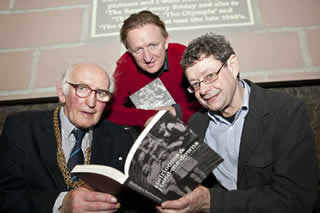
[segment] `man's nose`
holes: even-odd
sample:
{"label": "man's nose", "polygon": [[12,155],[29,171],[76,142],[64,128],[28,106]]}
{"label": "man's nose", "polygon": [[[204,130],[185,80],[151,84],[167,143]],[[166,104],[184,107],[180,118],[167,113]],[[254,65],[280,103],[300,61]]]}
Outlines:
{"label": "man's nose", "polygon": [[87,98],[87,105],[92,108],[96,106],[96,93],[95,91],[91,91],[91,92]]}
{"label": "man's nose", "polygon": [[147,63],[151,62],[152,58],[152,54],[151,51],[146,48],[144,51],[143,58],[144,56],[144,61]]}
{"label": "man's nose", "polygon": [[205,95],[207,92],[209,88],[208,84],[206,84],[202,81],[201,80],[199,87],[199,91],[201,95]]}

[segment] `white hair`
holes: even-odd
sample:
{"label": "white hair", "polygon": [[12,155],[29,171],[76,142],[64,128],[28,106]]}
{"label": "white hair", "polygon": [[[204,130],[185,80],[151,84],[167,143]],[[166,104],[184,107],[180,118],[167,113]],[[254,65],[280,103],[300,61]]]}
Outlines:
{"label": "white hair", "polygon": [[[69,64],[68,66],[62,74],[61,79],[61,83],[63,94],[66,95],[68,94],[70,86],[67,82],[69,82],[71,77],[71,76],[74,66],[78,64],[79,63],[74,63],[76,64]],[[113,78],[109,76],[109,75],[105,70],[104,68],[97,64],[95,65],[99,66],[102,70],[104,70],[108,76],[109,80],[109,90],[112,94],[114,91],[114,85]]]}
{"label": "white hair", "polygon": [[61,82],[62,90],[64,95],[67,95],[69,91],[70,86],[67,82],[71,81],[70,80],[70,77],[73,70],[73,65],[70,64],[67,69],[66,69],[62,75]]}

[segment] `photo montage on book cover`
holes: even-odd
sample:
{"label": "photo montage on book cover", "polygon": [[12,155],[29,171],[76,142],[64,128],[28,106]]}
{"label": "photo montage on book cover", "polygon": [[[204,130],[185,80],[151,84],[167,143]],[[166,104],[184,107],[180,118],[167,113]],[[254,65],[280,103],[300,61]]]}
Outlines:
{"label": "photo montage on book cover", "polygon": [[159,78],[156,78],[156,79],[152,81],[148,84],[131,95],[129,97],[132,102],[137,109],[143,109],[147,110],[157,108],[155,107],[170,106],[176,104],[174,100],[165,86]]}
{"label": "photo montage on book cover", "polygon": [[113,168],[101,165],[77,165],[72,172],[95,190],[112,194],[117,195],[129,188],[147,197],[157,203],[160,203],[166,200],[173,200],[178,199],[198,186],[223,160],[217,153],[213,150],[187,126],[178,118],[174,116],[168,111],[164,110],[158,112],[142,132],[139,136],[130,150],[126,159],[123,173]]}

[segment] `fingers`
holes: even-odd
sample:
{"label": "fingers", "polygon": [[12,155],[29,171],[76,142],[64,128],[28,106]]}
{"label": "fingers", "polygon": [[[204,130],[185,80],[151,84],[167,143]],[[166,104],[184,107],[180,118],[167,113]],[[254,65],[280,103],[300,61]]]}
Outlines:
{"label": "fingers", "polygon": [[98,192],[94,192],[90,191],[92,192],[86,192],[85,195],[85,200],[89,202],[96,201],[101,202],[116,203],[118,202],[117,198],[110,194]]}
{"label": "fingers", "polygon": [[161,204],[161,208],[166,209],[182,209],[187,208],[187,207],[189,203],[186,197],[183,197],[177,200],[167,201],[166,201]]}
{"label": "fingers", "polygon": [[161,206],[157,206],[156,208],[158,212],[163,213],[181,213],[188,212],[189,207],[189,203],[186,198],[187,197],[183,197],[177,200],[174,200],[166,201],[161,204]]}
{"label": "fingers", "polygon": [[93,212],[97,211],[102,212],[115,212],[120,208],[120,204],[117,199],[117,198],[109,194],[91,191],[86,188],[80,187],[76,189],[69,192],[65,198],[62,206],[65,211],[62,212]]}
{"label": "fingers", "polygon": [[120,204],[117,199],[117,198],[110,194],[103,193],[97,192],[91,192],[86,194],[85,199],[87,208],[86,209],[90,211],[103,211],[101,210],[115,211],[119,209],[120,208]]}
{"label": "fingers", "polygon": [[207,188],[204,187],[200,185],[193,191],[187,194],[181,198],[177,200],[166,201],[161,204],[161,206],[157,206],[156,208],[158,212],[163,213],[177,213],[198,212],[209,212],[210,208],[210,194]]}
{"label": "fingers", "polygon": [[176,116],[176,112],[174,107],[170,106],[164,106],[162,107],[161,107],[153,108],[158,111],[163,110],[169,110],[172,114]]}
{"label": "fingers", "polygon": [[171,209],[162,208],[161,206],[157,206],[156,209],[158,213],[186,213],[190,212],[187,208],[181,209],[175,209],[169,208]]}
{"label": "fingers", "polygon": [[161,106],[163,107],[157,107],[153,109],[160,111],[161,110],[170,110],[174,108],[171,106]]}
{"label": "fingers", "polygon": [[74,190],[73,191],[74,197],[83,197],[84,199],[85,200],[89,202],[94,201],[106,202],[113,203],[117,203],[118,201],[116,197],[110,194],[99,192],[93,191],[89,189],[86,187],[80,187]]}
{"label": "fingers", "polygon": [[98,201],[90,201],[92,202],[87,202],[85,209],[87,211],[93,212],[97,211],[101,212],[102,211],[111,212],[115,212],[120,208],[120,204],[119,202],[115,203],[104,202]]}

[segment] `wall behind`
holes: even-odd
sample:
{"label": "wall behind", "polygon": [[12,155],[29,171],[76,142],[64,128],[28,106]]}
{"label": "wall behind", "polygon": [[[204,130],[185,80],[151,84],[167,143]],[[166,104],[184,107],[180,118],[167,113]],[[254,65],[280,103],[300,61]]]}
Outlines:
{"label": "wall behind", "polygon": [[[94,38],[90,36],[94,0],[0,0],[0,67],[0,101],[48,97],[55,97],[55,83],[67,64],[83,61],[99,63],[110,75],[114,71],[116,59],[125,51],[117,35],[105,37]],[[193,38],[209,31],[225,34],[233,45],[240,59],[242,77],[248,78],[256,82],[283,81],[302,79],[320,79],[320,0],[314,0],[247,0],[252,8],[254,24],[249,26],[222,27],[188,30],[169,30],[170,41],[186,44]],[[121,0],[106,0],[106,2],[127,2],[135,2],[142,5],[152,4],[156,2],[165,2],[169,5],[173,5],[173,2],[182,4],[186,0],[153,0],[143,1]],[[241,4],[246,0],[192,0],[192,2],[205,2],[217,5],[223,5],[228,3]]]}

